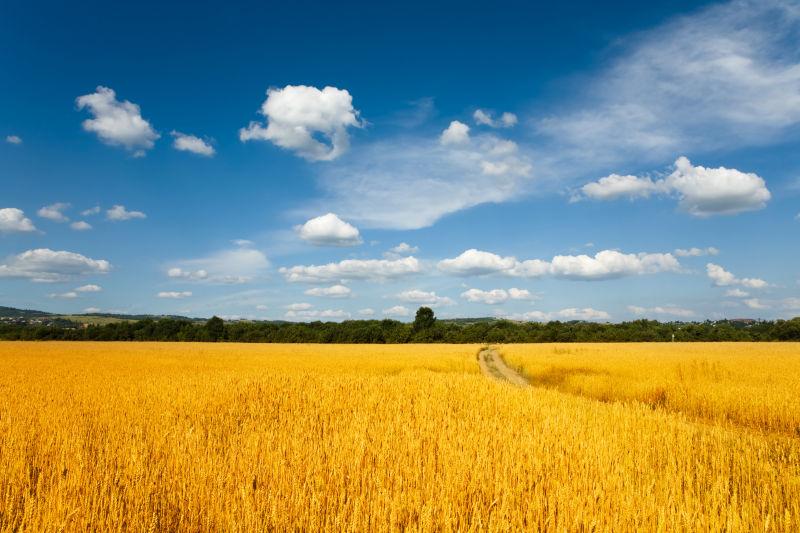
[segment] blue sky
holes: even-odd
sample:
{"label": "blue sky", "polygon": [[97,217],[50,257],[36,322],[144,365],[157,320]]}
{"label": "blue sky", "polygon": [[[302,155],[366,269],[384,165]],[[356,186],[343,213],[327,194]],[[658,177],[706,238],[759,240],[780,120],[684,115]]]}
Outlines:
{"label": "blue sky", "polygon": [[0,9],[0,304],[59,312],[169,313],[273,319],[411,318],[418,305],[432,305],[439,316],[500,316],[528,320],[579,319],[621,321],[640,317],[688,320],[728,317],[780,318],[800,315],[800,256],[796,237],[800,223],[800,2],[771,0],[763,2],[617,2],[612,8],[592,2],[466,4],[462,3],[214,3],[129,5],[5,2]]}

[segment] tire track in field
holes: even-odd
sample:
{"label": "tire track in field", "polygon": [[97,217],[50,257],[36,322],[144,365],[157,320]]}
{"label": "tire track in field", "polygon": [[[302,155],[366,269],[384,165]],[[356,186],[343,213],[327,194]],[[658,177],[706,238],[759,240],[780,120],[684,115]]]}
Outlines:
{"label": "tire track in field", "polygon": [[520,387],[527,387],[531,385],[526,378],[508,366],[497,351],[491,348],[485,348],[480,351],[478,355],[478,362],[482,373],[487,377],[514,385]]}

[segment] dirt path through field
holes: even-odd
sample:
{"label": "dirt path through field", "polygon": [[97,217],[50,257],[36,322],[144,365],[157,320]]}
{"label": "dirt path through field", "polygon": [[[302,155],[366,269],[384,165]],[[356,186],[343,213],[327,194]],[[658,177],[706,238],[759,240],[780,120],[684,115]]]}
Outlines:
{"label": "dirt path through field", "polygon": [[509,367],[505,362],[497,351],[491,348],[487,348],[479,351],[478,359],[480,368],[483,374],[488,377],[522,387],[526,387],[530,385],[527,379]]}

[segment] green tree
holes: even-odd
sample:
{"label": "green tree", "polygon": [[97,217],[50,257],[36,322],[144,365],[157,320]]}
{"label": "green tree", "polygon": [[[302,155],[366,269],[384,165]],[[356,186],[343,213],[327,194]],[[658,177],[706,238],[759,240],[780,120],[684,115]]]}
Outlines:
{"label": "green tree", "polygon": [[413,326],[413,331],[418,332],[427,330],[433,327],[436,322],[436,318],[434,312],[431,308],[422,306],[417,310]]}
{"label": "green tree", "polygon": [[225,329],[225,325],[223,320],[216,316],[214,316],[208,320],[205,325],[206,330],[211,341],[215,342],[220,340],[224,340]]}

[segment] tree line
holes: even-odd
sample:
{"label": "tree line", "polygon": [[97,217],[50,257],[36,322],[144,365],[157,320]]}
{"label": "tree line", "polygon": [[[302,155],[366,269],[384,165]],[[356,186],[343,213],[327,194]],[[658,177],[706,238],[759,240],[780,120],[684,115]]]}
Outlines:
{"label": "tree line", "polygon": [[279,322],[226,322],[217,317],[201,322],[173,318],[147,319],[98,325],[83,326],[76,324],[70,327],[0,324],[0,339],[9,340],[140,341],[180,341],[278,343],[510,343],[577,342],[756,341],[800,341],[800,317],[789,320],[764,321],[747,324],[735,321],[697,322],[692,323],[639,320],[619,323],[559,322],[540,323],[499,320],[465,323],[437,320],[431,308],[421,307],[413,323],[405,323],[391,319],[301,323]]}

